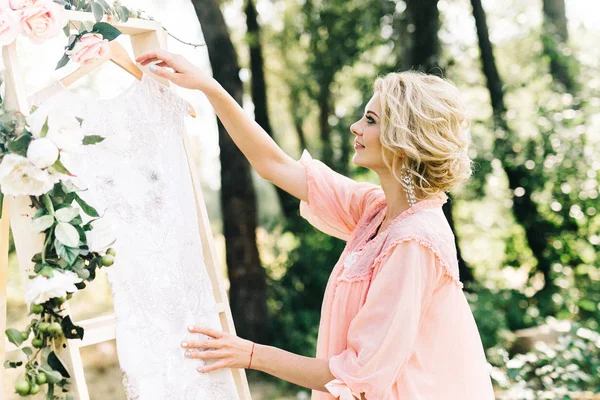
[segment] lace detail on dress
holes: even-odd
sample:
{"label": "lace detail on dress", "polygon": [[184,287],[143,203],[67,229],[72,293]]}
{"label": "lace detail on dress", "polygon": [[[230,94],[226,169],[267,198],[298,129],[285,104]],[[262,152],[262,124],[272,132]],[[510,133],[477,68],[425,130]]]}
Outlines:
{"label": "lace detail on dress", "polygon": [[144,76],[119,97],[108,100],[98,100],[80,97],[58,86],[58,91],[34,112],[43,119],[53,107],[67,108],[75,115],[84,119],[83,127],[88,135],[95,134],[106,138],[102,143],[85,147],[81,154],[71,155],[69,165],[87,185],[87,189],[79,195],[97,208],[102,217],[93,223],[98,229],[113,227],[117,235],[115,265],[107,271],[113,294],[117,329],[117,349],[124,378],[124,384],[130,400],[238,399],[230,370],[222,370],[201,376],[195,369],[203,362],[185,358],[180,343],[186,339],[188,325],[195,324],[221,329],[218,314],[215,310],[212,286],[205,267],[197,220],[195,200],[185,151],[182,141],[187,104],[170,90],[149,77]]}
{"label": "lace detail on dress", "polygon": [[431,249],[444,267],[445,274],[450,277],[462,287],[459,277],[454,237],[441,210],[441,206],[447,201],[447,197],[444,193],[435,198],[422,201],[405,211],[396,218],[385,231],[379,233],[374,239],[370,240],[382,220],[385,208],[383,202],[377,203],[373,209],[364,216],[357,227],[348,245],[341,271],[337,278],[338,282],[342,281],[347,283],[370,280],[375,268],[395,244],[405,238],[411,238]]}
{"label": "lace detail on dress", "polygon": [[373,270],[377,268],[389,253],[399,244],[409,241],[414,241],[429,249],[436,257],[444,269],[444,274],[450,278],[461,288],[463,287],[462,283],[459,278],[457,271],[453,270],[444,260],[438,248],[430,241],[423,237],[414,235],[410,235],[393,241],[386,249],[384,253],[380,254],[375,260],[372,267]]}
{"label": "lace detail on dress", "polygon": [[122,378],[122,382],[124,390],[128,400],[139,400],[139,391],[136,384],[134,384],[125,371],[121,369]]}

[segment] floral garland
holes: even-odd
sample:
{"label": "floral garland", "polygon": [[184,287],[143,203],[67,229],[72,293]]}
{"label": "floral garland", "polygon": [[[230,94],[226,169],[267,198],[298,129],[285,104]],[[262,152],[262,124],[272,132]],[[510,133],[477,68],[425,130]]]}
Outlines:
{"label": "floral garland", "polygon": [[[78,146],[99,143],[104,139],[96,135],[84,136],[81,126],[82,120],[60,111],[49,114],[43,123],[19,113],[7,112],[0,107],[0,187],[2,195],[29,196],[32,206],[37,209],[32,221],[31,230],[44,234],[44,243],[41,251],[33,256],[34,269],[27,286],[25,298],[30,307],[31,322],[24,330],[7,329],[6,334],[9,341],[19,347],[22,353],[21,360],[5,362],[5,368],[18,368],[24,364],[25,375],[16,381],[15,391],[22,396],[34,395],[40,392],[42,386],[48,384],[47,400],[59,399],[54,393],[56,388],[61,388],[66,394],[70,376],[56,352],[64,339],[83,339],[84,330],[72,322],[69,316],[65,314],[64,303],[76,292],[95,279],[97,269],[114,263],[115,252],[110,246],[115,242],[114,238],[104,238],[94,231],[93,222],[100,217],[98,212],[78,195],[79,190],[74,181],[74,177],[61,162],[61,155],[77,151]],[[31,337],[30,346],[21,346]]]}
{"label": "floral garland", "polygon": [[[59,390],[69,400],[73,398],[69,393],[69,374],[56,351],[66,339],[83,339],[84,329],[74,324],[65,311],[64,303],[76,292],[95,279],[97,269],[114,264],[115,251],[110,247],[116,241],[110,232],[94,230],[94,221],[100,217],[97,211],[80,197],[75,176],[63,164],[61,157],[77,150],[80,146],[100,143],[104,138],[95,135],[85,136],[81,125],[83,121],[61,110],[50,113],[44,121],[6,110],[0,98],[0,213],[4,196],[29,196],[33,208],[38,209],[32,220],[32,230],[44,234],[43,249],[33,256],[34,269],[27,286],[25,298],[30,308],[31,321],[24,330],[6,329],[8,340],[20,349],[19,359],[5,361],[5,368],[24,368],[24,374],[15,382],[15,392],[22,396],[36,395],[47,384],[46,400],[62,399]],[[103,0],[80,1],[24,0],[0,0],[0,45],[11,44],[20,33],[27,36],[35,43],[42,43],[63,31],[69,38],[63,58],[58,62],[57,69],[71,61],[85,63],[104,56],[108,50],[108,42],[119,36],[120,31],[108,23],[100,22],[106,15],[108,20],[127,21],[130,16],[139,17],[144,13],[123,7],[116,2],[111,7]],[[79,29],[65,17],[67,9],[93,12],[97,23],[82,23]],[[23,345],[30,339],[30,345]]]}

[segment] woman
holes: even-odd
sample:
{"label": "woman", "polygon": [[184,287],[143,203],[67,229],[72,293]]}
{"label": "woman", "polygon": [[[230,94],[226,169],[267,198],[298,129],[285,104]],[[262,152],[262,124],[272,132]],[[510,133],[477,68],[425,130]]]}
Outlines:
{"label": "woman", "polygon": [[256,344],[233,335],[200,327],[190,327],[190,331],[209,336],[209,340],[182,343],[188,357],[213,361],[199,370],[204,373],[221,368],[252,368],[314,390],[312,399],[425,400],[447,399],[476,400],[493,399],[493,392],[481,340],[459,280],[454,237],[441,209],[447,198],[444,192],[467,179],[471,172],[471,162],[467,154],[469,139],[467,124],[456,87],[438,77],[412,72],[392,73],[375,81],[374,94],[367,105],[363,117],[350,127],[354,138],[354,163],[377,172],[382,186],[357,182],[336,173],[306,153],[297,161],[287,156],[259,125],[246,116],[242,109],[218,83],[180,56],[159,49],[142,55],[136,60],[143,65],[151,64],[152,72],[182,87],[203,90],[234,141],[260,175],[301,200],[301,214],[320,230],[348,242],[329,279],[323,303],[316,358],[303,357],[273,347]]}

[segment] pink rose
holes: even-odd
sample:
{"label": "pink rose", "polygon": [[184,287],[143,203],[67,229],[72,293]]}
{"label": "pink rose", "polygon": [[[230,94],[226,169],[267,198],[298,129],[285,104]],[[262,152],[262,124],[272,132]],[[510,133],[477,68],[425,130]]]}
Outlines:
{"label": "pink rose", "polygon": [[19,10],[33,5],[37,2],[39,2],[39,0],[9,0],[6,2],[10,4],[10,8],[14,10]]}
{"label": "pink rose", "polygon": [[109,52],[109,41],[103,38],[102,34],[94,33],[87,33],[80,38],[75,45],[72,50],[65,52],[75,63],[83,63],[105,57]]}
{"label": "pink rose", "polygon": [[24,33],[28,35],[33,42],[38,44],[43,42],[47,39],[58,35],[65,23],[65,11],[64,7],[50,0],[36,0],[31,6],[21,10],[21,24]]}
{"label": "pink rose", "polygon": [[15,12],[6,7],[7,8],[0,8],[0,45],[7,45],[13,42],[20,31],[18,16]]}

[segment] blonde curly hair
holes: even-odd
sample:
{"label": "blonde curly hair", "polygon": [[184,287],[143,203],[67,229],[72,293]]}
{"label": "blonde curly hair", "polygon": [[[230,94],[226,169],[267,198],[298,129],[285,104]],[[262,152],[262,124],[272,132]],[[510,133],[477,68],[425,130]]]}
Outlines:
{"label": "blonde curly hair", "polygon": [[374,91],[379,93],[382,111],[380,141],[383,148],[383,160],[396,179],[400,180],[403,168],[413,176],[415,195],[418,199],[426,199],[449,190],[470,178],[472,172],[471,167],[472,162],[467,153],[470,142],[469,124],[462,104],[459,98],[459,91],[453,84],[437,76],[411,71],[398,73],[390,73],[374,82]]}

